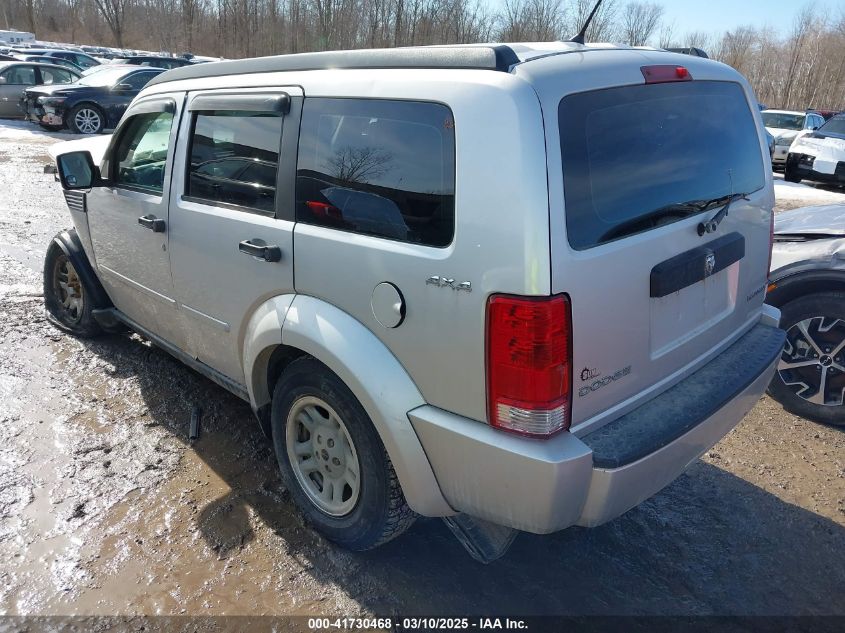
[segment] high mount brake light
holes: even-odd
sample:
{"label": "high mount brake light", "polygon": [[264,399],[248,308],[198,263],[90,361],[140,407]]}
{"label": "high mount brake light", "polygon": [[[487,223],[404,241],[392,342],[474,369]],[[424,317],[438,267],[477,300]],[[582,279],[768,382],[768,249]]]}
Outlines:
{"label": "high mount brake light", "polygon": [[572,381],[571,340],[571,311],[569,299],[565,296],[543,297],[538,298],[495,295],[488,300],[487,315],[487,363],[488,419],[492,426],[527,436],[546,437],[570,427]]}
{"label": "high mount brake light", "polygon": [[687,68],[681,66],[671,65],[652,65],[641,67],[641,71],[645,79],[645,84],[651,84],[672,82],[685,81],[691,81],[692,77]]}

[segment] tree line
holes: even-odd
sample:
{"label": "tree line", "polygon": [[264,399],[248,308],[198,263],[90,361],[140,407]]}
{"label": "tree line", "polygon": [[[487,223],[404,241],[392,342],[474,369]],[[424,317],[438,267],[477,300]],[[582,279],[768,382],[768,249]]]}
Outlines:
{"label": "tree line", "polygon": [[[543,41],[567,39],[579,31],[595,0],[504,0],[499,9],[479,0],[0,0],[5,26],[34,32],[39,40],[80,43],[235,58],[325,50],[499,41]],[[703,48],[712,57],[735,67],[750,79],[760,101],[768,106],[802,110],[806,108],[845,109],[845,8],[834,16],[812,4],[798,10],[791,29],[783,35],[765,27],[745,26],[722,33],[680,32],[665,17],[661,3],[639,0],[605,0],[587,33],[588,41],[610,41],[624,44]]]}

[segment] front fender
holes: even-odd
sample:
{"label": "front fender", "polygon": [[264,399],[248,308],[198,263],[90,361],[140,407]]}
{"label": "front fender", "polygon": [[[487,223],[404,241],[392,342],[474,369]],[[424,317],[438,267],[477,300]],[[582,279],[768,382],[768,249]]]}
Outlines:
{"label": "front fender", "polygon": [[271,401],[266,381],[267,363],[275,348],[280,344],[303,351],[326,365],[346,384],[362,405],[375,426],[391,460],[410,508],[425,516],[444,516],[456,514],[444,498],[421,444],[407,416],[409,411],[426,403],[404,368],[380,340],[361,323],[343,311],[319,299],[303,295],[283,295],[267,301],[255,311],[247,327],[244,346],[244,368],[251,404],[255,410]]}
{"label": "front fender", "polygon": [[73,265],[85,287],[92,295],[93,305],[100,309],[112,306],[112,302],[106,291],[100,282],[87,256],[80,237],[75,229],[71,229],[60,232],[52,240],[65,254]]}

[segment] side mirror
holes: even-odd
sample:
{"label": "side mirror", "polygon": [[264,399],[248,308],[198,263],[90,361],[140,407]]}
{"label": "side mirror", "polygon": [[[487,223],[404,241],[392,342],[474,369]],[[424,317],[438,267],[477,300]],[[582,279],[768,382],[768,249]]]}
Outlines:
{"label": "side mirror", "polygon": [[129,91],[134,89],[133,85],[129,83],[120,83],[115,86],[114,90],[125,91]]}
{"label": "side mirror", "polygon": [[5,77],[0,77],[0,85],[4,85],[8,82],[7,81]]}
{"label": "side mirror", "polygon": [[71,190],[89,189],[100,184],[99,169],[95,164],[89,151],[75,151],[57,156],[57,166],[60,180],[64,189]]}
{"label": "side mirror", "polygon": [[810,131],[814,131],[816,130],[821,126],[814,125],[809,125],[808,128]]}

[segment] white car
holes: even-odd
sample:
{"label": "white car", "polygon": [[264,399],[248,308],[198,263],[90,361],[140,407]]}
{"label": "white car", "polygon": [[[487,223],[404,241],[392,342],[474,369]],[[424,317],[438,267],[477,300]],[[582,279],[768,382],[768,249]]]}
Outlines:
{"label": "white car", "polygon": [[841,185],[845,184],[845,115],[836,115],[816,131],[796,139],[789,150],[785,165],[784,178],[790,182],[800,182],[803,178]]}
{"label": "white car", "polygon": [[774,166],[784,166],[791,145],[796,138],[814,130],[824,124],[824,118],[817,113],[769,109],[761,113],[764,125],[769,133],[775,138],[775,147],[772,156],[772,162]]}

